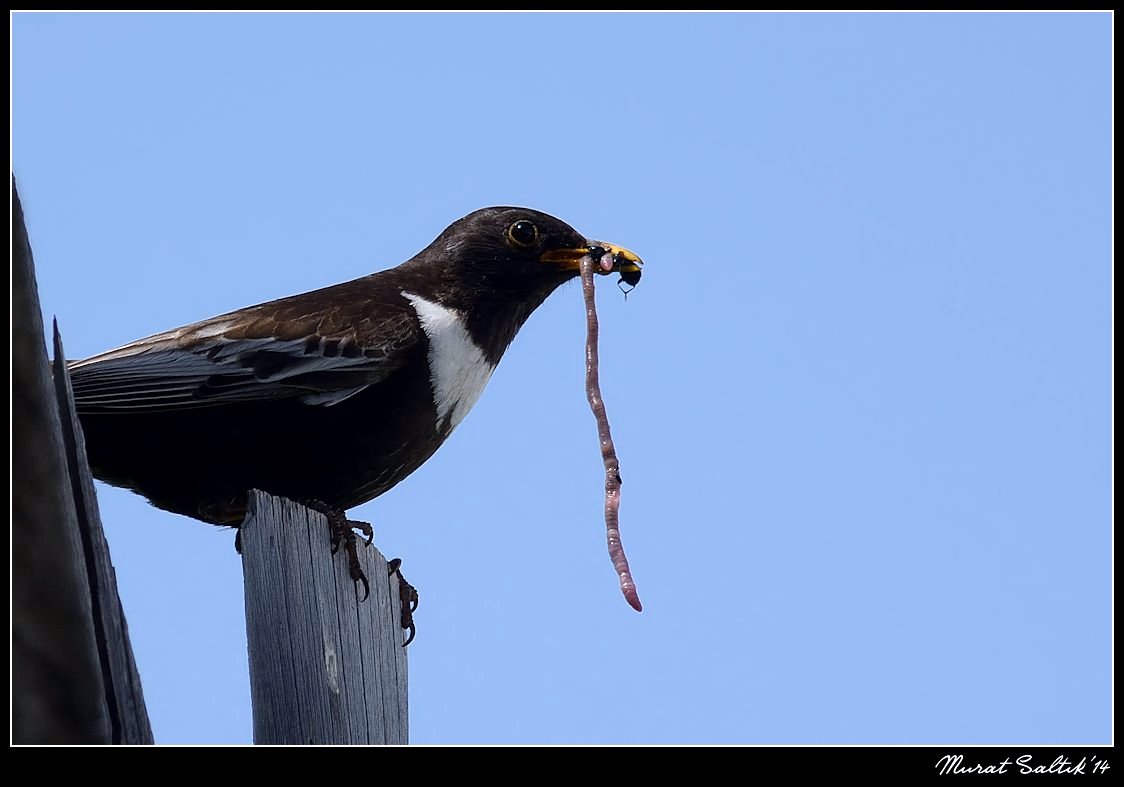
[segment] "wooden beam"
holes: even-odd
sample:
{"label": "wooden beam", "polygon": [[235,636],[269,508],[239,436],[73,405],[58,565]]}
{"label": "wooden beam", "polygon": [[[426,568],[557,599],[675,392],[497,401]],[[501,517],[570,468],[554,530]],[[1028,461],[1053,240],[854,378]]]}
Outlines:
{"label": "wooden beam", "polygon": [[360,547],[360,559],[370,584],[370,597],[361,602],[342,554],[332,555],[326,517],[293,502],[256,491],[251,494],[248,513],[241,531],[254,736],[258,744],[402,744],[408,743],[407,660],[400,620],[398,578],[389,576],[386,561],[377,549]]}
{"label": "wooden beam", "polygon": [[21,744],[65,744],[152,743],[152,737],[100,519],[56,329],[57,375],[53,384],[49,373],[33,261],[18,194],[13,181],[13,234],[12,569],[12,740]]}
{"label": "wooden beam", "polygon": [[150,744],[154,742],[125,616],[117,590],[115,573],[101,521],[93,479],[88,463],[84,438],[76,409],[60,332],[55,324],[53,373],[68,470],[71,497],[74,502],[87,577],[96,639],[105,688],[113,744]]}

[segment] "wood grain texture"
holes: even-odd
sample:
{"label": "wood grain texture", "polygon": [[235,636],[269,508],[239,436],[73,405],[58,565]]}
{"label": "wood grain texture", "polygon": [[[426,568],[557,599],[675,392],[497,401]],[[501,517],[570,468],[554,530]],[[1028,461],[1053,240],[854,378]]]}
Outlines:
{"label": "wood grain texture", "polygon": [[[152,738],[105,540],[101,530],[93,488],[76,424],[65,371],[51,383],[33,263],[19,198],[13,182],[13,203],[12,594],[12,741],[18,744],[95,744],[152,742]],[[56,351],[61,360],[61,344],[56,334]]]}
{"label": "wood grain texture", "polygon": [[250,494],[249,511],[241,528],[251,689],[255,743],[264,744],[402,744],[408,743],[407,652],[402,646],[405,634],[399,625],[398,577],[388,577],[386,561],[375,548],[360,548],[360,560],[370,583],[370,597],[361,603],[343,555],[332,555],[326,517],[293,502],[256,491]]}
{"label": "wood grain texture", "polygon": [[101,521],[93,479],[87,460],[84,438],[76,410],[61,337],[56,324],[54,331],[54,351],[53,374],[67,465],[71,497],[74,502],[87,576],[94,630],[105,690],[113,744],[150,744],[154,742],[139,675],[131,646],[127,623],[117,590],[116,576]]}

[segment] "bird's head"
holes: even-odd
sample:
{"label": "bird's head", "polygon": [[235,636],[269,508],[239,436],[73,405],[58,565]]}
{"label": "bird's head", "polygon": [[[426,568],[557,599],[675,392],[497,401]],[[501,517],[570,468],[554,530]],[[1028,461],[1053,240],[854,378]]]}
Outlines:
{"label": "bird's head", "polygon": [[598,267],[597,272],[604,274],[618,272],[627,283],[634,284],[639,280],[642,262],[638,256],[626,249],[603,242],[589,239],[561,220],[536,210],[514,207],[492,207],[478,210],[451,224],[419,257],[442,261],[445,275],[456,278],[464,286],[489,299],[498,296],[532,300],[536,305],[562,283],[579,275],[581,257],[592,253],[596,259],[607,253],[612,254],[613,264],[609,270]]}
{"label": "bird's head", "polygon": [[512,207],[493,207],[478,210],[451,224],[424,250],[396,270],[411,279],[406,283],[411,291],[459,313],[491,362],[496,363],[527,318],[559,285],[580,275],[581,259],[588,254],[598,263],[593,270],[603,274],[618,272],[627,284],[637,284],[643,262],[632,251],[585,237],[563,221],[533,209]]}

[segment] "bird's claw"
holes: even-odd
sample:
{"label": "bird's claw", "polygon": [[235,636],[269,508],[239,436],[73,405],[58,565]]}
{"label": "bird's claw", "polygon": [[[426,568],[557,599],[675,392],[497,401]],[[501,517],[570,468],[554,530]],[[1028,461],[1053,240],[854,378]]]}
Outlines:
{"label": "bird's claw", "polygon": [[362,595],[359,599],[360,604],[369,597],[370,589],[369,583],[360,562],[357,550],[355,533],[346,525],[342,539],[347,557],[350,577],[357,584],[361,583],[363,588]]}
{"label": "bird's claw", "polygon": [[388,576],[397,575],[399,580],[400,612],[400,624],[402,629],[409,632],[408,636],[402,646],[407,647],[414,639],[416,634],[416,628],[413,618],[413,613],[418,607],[420,601],[418,591],[403,576],[400,570],[402,562],[399,557],[388,561]]}
{"label": "bird's claw", "polygon": [[354,520],[347,520],[348,527],[361,532],[365,538],[365,545],[368,547],[372,545],[374,537],[374,530],[370,523]]}
{"label": "bird's claw", "polygon": [[368,546],[372,543],[374,535],[373,527],[367,522],[347,519],[345,512],[320,500],[312,499],[302,501],[305,506],[323,514],[328,520],[330,534],[331,554],[336,555],[342,543],[348,560],[349,575],[356,584],[362,584],[363,589],[360,603],[366,600],[369,596],[370,589],[368,580],[361,566],[356,546],[356,529],[365,535],[365,541]]}

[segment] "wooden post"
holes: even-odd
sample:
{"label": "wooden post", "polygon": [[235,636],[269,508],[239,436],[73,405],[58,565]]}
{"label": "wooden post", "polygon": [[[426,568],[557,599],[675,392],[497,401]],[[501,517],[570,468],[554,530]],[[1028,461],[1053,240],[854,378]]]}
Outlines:
{"label": "wooden post", "polygon": [[398,578],[389,576],[386,561],[376,548],[359,546],[360,559],[370,585],[370,597],[361,602],[343,554],[332,555],[326,517],[290,501],[256,491],[251,493],[248,513],[241,530],[254,735],[257,744],[404,744],[408,743],[407,660],[400,620]]}
{"label": "wooden post", "polygon": [[87,463],[57,328],[55,332],[55,378],[49,375],[32,257],[19,198],[13,181],[13,343],[12,654],[12,741],[20,744],[79,743],[149,743],[153,740]]}

